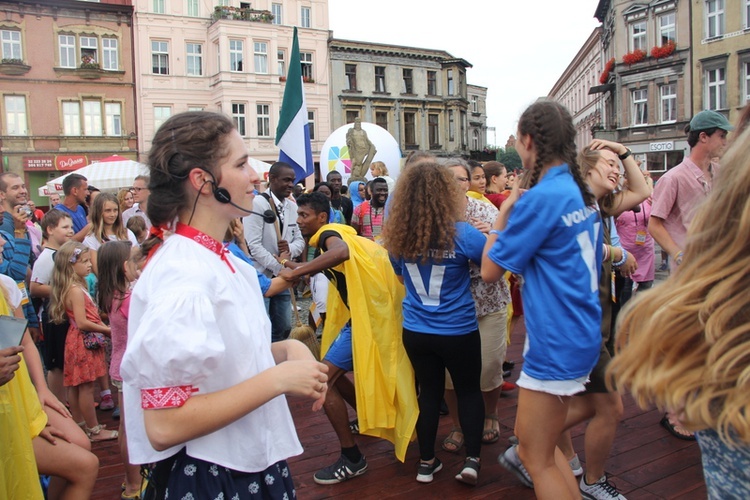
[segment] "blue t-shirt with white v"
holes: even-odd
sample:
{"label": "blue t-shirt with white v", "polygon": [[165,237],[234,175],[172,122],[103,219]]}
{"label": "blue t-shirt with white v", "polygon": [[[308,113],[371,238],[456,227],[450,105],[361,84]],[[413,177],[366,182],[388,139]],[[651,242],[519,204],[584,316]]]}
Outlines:
{"label": "blue t-shirt with white v", "polygon": [[431,255],[426,262],[407,262],[402,258],[390,258],[396,274],[403,277],[406,290],[406,295],[403,301],[403,328],[422,333],[444,335],[463,335],[478,329],[475,307],[470,288],[469,261],[480,264],[486,237],[472,226],[464,222],[457,222],[454,240],[454,249],[448,252],[438,251],[443,260],[436,261]]}
{"label": "blue t-shirt with white v", "polygon": [[512,209],[506,228],[498,237],[488,254],[489,258],[504,269],[523,275],[524,283],[522,290],[527,337],[523,370],[528,375],[539,380],[570,380],[588,375],[597,362],[602,339],[600,330],[601,310],[599,299],[599,278],[603,237],[598,211],[595,207],[586,207],[579,188],[566,164],[549,169],[538,184],[521,196]]}

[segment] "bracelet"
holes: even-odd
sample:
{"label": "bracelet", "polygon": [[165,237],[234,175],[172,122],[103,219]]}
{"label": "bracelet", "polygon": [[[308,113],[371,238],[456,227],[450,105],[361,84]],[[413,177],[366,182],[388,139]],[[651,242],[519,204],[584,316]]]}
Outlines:
{"label": "bracelet", "polygon": [[619,267],[624,264],[626,260],[628,255],[626,250],[623,247],[622,250],[622,257],[620,261],[616,262],[613,263],[613,266],[618,267]]}
{"label": "bracelet", "polygon": [[610,260],[610,246],[604,243],[603,248],[602,262],[606,262],[606,261]]}
{"label": "bracelet", "polygon": [[489,234],[499,236],[501,233],[501,231],[494,229],[493,229],[489,231]]}
{"label": "bracelet", "polygon": [[284,266],[285,268],[285,263],[289,260],[287,259],[281,259],[280,263],[283,269]]}
{"label": "bracelet", "polygon": [[632,151],[628,148],[626,148],[626,152],[621,155],[618,155],[618,158],[622,161],[629,157],[632,153]]}

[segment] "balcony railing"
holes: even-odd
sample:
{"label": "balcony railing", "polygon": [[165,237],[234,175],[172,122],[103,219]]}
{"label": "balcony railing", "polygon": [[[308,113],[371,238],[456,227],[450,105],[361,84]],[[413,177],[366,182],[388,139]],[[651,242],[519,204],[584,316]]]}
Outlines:
{"label": "balcony railing", "polygon": [[265,10],[260,10],[248,8],[238,8],[231,6],[216,6],[212,15],[212,20],[217,21],[223,19],[251,21],[249,22],[258,22],[271,23],[274,18],[273,14],[269,11]]}

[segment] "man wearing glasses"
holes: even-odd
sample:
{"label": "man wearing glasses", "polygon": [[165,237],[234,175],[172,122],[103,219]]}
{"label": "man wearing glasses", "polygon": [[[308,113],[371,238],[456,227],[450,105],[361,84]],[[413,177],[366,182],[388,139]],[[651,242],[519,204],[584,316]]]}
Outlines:
{"label": "man wearing glasses", "polygon": [[150,192],[148,186],[150,180],[149,176],[144,175],[140,175],[135,178],[132,189],[134,204],[131,208],[124,211],[122,217],[124,226],[131,217],[136,216],[143,218],[146,224],[147,232],[151,227],[151,223],[147,215],[147,204]]}

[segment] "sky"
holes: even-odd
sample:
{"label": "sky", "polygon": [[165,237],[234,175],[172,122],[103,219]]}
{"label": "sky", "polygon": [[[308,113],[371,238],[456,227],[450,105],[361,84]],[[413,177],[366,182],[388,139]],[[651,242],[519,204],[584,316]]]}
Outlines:
{"label": "sky", "polygon": [[487,144],[503,147],[509,135],[516,133],[518,118],[526,107],[540,97],[547,95],[599,22],[593,17],[599,0],[462,0],[449,2],[445,0],[328,0],[330,28],[334,38],[443,50],[472,64],[467,73],[467,83],[487,87],[487,127],[496,127],[495,133],[488,131]]}

